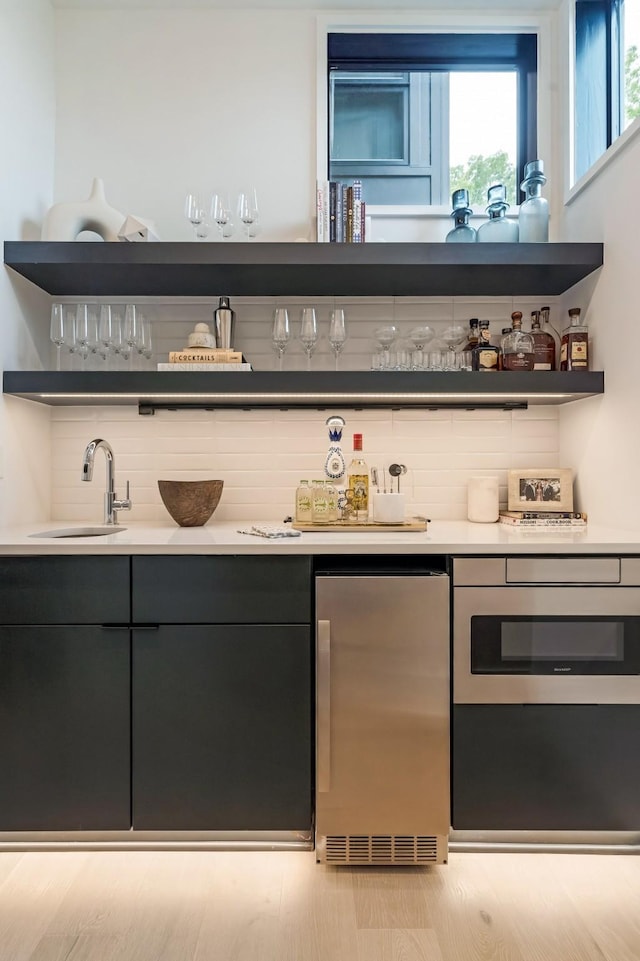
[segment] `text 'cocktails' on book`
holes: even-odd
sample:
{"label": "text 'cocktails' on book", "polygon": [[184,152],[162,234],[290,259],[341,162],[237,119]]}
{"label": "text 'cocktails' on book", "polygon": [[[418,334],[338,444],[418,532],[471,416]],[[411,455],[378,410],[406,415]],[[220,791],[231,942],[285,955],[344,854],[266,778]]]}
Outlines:
{"label": "text 'cocktails' on book", "polygon": [[240,364],[243,360],[242,353],[239,351],[220,349],[206,349],[190,349],[179,351],[169,351],[169,363],[192,364],[190,363],[207,364]]}
{"label": "text 'cocktails' on book", "polygon": [[173,362],[171,363],[157,363],[157,371],[179,371],[181,372],[206,371],[210,373],[227,372],[252,371],[252,365],[246,362],[238,363],[201,363],[191,362],[182,364],[182,363]]}

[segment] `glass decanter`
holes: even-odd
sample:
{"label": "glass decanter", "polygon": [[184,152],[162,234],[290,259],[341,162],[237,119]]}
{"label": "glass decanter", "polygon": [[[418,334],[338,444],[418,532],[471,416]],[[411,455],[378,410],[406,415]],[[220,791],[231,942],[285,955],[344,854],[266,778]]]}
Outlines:
{"label": "glass decanter", "polygon": [[477,231],[477,242],[498,242],[517,243],[519,238],[519,229],[517,223],[506,218],[506,212],[509,207],[506,197],[506,187],[502,184],[495,184],[488,189],[487,199],[488,203],[486,210],[489,216],[489,220],[482,224]]}

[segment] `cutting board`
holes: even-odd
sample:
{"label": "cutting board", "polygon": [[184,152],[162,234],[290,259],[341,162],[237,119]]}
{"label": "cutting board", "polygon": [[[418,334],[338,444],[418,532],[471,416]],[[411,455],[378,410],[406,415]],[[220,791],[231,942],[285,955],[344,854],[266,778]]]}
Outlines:
{"label": "cutting board", "polygon": [[291,528],[303,532],[341,532],[358,533],[413,532],[426,532],[429,520],[415,517],[407,520],[402,523],[389,524],[372,521],[361,523],[346,523],[336,522],[324,525],[318,525],[293,522]]}

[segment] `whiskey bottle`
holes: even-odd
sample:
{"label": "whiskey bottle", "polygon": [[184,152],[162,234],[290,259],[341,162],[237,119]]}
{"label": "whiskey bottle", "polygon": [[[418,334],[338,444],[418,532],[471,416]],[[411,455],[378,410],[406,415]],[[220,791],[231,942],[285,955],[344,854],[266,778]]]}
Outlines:
{"label": "whiskey bottle", "polygon": [[462,349],[464,351],[472,351],[478,345],[479,323],[479,318],[471,318],[469,321],[469,333],[468,338]]}
{"label": "whiskey bottle", "polygon": [[499,355],[498,356],[498,369],[503,371],[504,367],[504,341],[506,337],[512,332],[513,327],[502,328],[501,334]]}
{"label": "whiskey bottle", "polygon": [[550,306],[544,306],[540,308],[540,316],[542,329],[551,335],[554,341],[555,350],[554,353],[554,365],[551,370],[558,370],[559,366],[560,354],[561,337],[558,331],[550,322]]}
{"label": "whiskey bottle", "polygon": [[490,333],[488,320],[479,320],[479,339],[477,344],[472,353],[472,369],[480,371],[498,371],[498,362],[499,348],[490,341],[491,334]]}
{"label": "whiskey bottle", "polygon": [[539,311],[533,311],[531,314],[531,336],[533,340],[534,350],[534,370],[555,370],[555,356],[556,352],[554,339],[549,332],[541,328]]}
{"label": "whiskey bottle", "polygon": [[522,331],[522,312],[515,311],[511,314],[512,326],[512,332],[505,336],[502,347],[503,353],[503,370],[510,371],[528,371],[534,369],[534,342],[531,334]]}
{"label": "whiskey bottle", "polygon": [[369,469],[362,456],[363,435],[358,433],[353,435],[353,456],[347,472],[347,487],[353,492],[352,503],[354,510],[354,520],[358,522],[367,522],[369,512]]}
{"label": "whiskey bottle", "polygon": [[568,312],[571,321],[562,334],[560,358],[560,369],[566,371],[589,369],[588,343],[588,329],[586,323],[581,322],[581,308],[571,308]]}

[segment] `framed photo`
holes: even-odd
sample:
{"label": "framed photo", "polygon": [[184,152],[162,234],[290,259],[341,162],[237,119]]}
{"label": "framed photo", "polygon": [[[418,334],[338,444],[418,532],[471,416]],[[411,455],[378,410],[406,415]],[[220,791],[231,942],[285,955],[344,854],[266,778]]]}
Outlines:
{"label": "framed photo", "polygon": [[573,511],[573,472],[569,469],[555,468],[533,469],[512,470],[508,471],[508,511],[535,510],[547,512]]}

